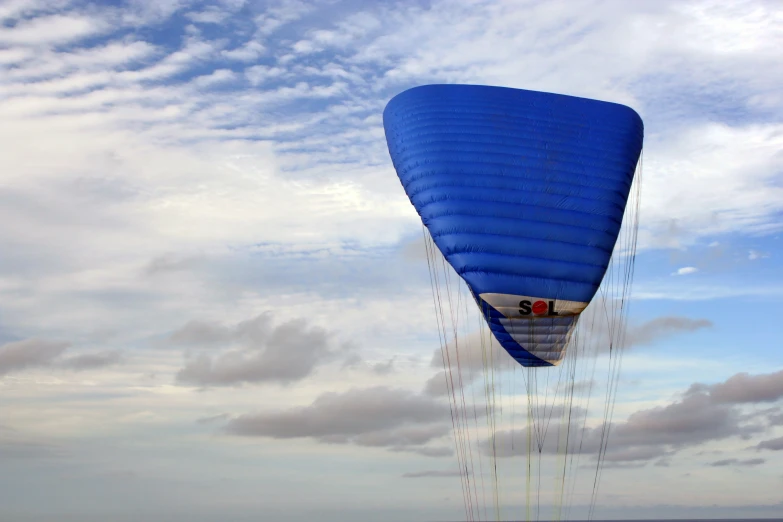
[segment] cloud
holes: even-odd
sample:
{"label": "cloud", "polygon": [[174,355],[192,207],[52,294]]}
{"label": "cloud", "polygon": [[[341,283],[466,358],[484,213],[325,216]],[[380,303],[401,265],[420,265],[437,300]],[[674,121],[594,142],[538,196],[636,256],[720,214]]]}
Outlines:
{"label": "cloud", "polygon": [[706,328],[712,327],[713,323],[709,320],[705,319],[693,319],[686,317],[671,316],[657,318],[639,325],[633,325],[629,326],[626,336],[627,347],[650,344],[658,340],[672,336],[680,333],[691,332]]}
{"label": "cloud", "polygon": [[760,450],[763,449],[774,451],[783,451],[783,437],[778,437],[778,438],[762,441],[754,447]]}
{"label": "cloud", "polygon": [[440,372],[434,375],[427,380],[424,387],[424,393],[433,396],[446,396],[451,388],[447,380],[447,374]]}
{"label": "cloud", "polygon": [[38,339],[28,339],[26,340],[11,342],[0,346],[0,376],[27,368],[47,366],[53,363],[55,359],[63,353],[68,347],[70,343],[50,341]]}
{"label": "cloud", "polygon": [[0,346],[0,376],[29,368],[58,368],[76,371],[92,370],[117,364],[125,358],[120,350],[107,350],[83,353],[67,356],[62,355],[70,348],[71,343],[36,339],[28,339],[21,341],[16,341]]}
{"label": "cloud", "polygon": [[227,83],[236,80],[238,76],[237,73],[229,69],[217,69],[206,75],[199,76],[192,80],[192,83],[199,88],[207,88],[219,84]]}
{"label": "cloud", "polygon": [[626,421],[612,426],[609,453],[632,448],[655,447],[662,456],[667,452],[675,452],[707,442],[732,437],[747,438],[764,432],[766,428],[754,421],[765,414],[766,410],[744,413],[740,406],[760,405],[783,397],[783,388],[780,383],[783,372],[757,375],[737,374],[723,382],[712,385],[695,384],[688,388],[680,399],[668,405],[639,411],[630,415]]}
{"label": "cloud", "polygon": [[[277,413],[247,414],[231,420],[227,426],[228,432],[238,435],[284,438],[374,435],[385,437],[384,432],[401,424],[411,423],[416,424],[427,423],[437,419],[446,419],[449,410],[441,403],[405,390],[382,387],[365,389],[353,389],[343,393],[330,392],[321,395],[310,406]],[[404,433],[403,438],[407,440],[411,437]],[[435,436],[431,433],[423,437]]]}
{"label": "cloud", "polygon": [[770,257],[769,254],[768,254],[754,250],[750,250],[748,256],[748,260],[752,260],[751,261]]}
{"label": "cloud", "polygon": [[347,354],[350,348],[346,345],[333,346],[332,334],[320,327],[309,325],[305,319],[290,320],[278,325],[273,325],[272,313],[266,312],[250,320],[241,322],[231,328],[218,323],[196,321],[188,323],[169,337],[171,343],[195,346],[205,346],[236,342],[242,346],[216,355],[201,353],[190,357],[183,368],[177,373],[177,382],[185,385],[208,386],[222,386],[246,383],[273,382],[285,384],[305,378],[319,366]]}
{"label": "cloud", "polygon": [[225,427],[226,432],[234,435],[283,439],[298,438],[312,438],[324,443],[341,444],[352,444],[371,447],[386,447],[394,451],[413,451],[434,456],[450,455],[441,448],[422,448],[425,444],[449,435],[451,425],[446,421],[449,416],[448,406],[427,396],[416,394],[406,390],[383,387],[361,389],[352,389],[342,393],[332,392],[322,394],[308,406],[283,411],[246,414],[231,419]]}
{"label": "cloud", "polygon": [[736,466],[755,466],[763,464],[766,460],[761,458],[747,459],[743,460],[732,458],[715,461],[708,464],[708,465],[713,467]]}
{"label": "cloud", "polygon": [[[746,439],[765,432],[768,428],[758,421],[769,414],[768,409],[746,411],[745,407],[763,404],[783,397],[783,390],[780,385],[781,372],[753,376],[738,374],[721,383],[711,385],[695,384],[688,388],[679,399],[666,405],[640,410],[629,415],[625,421],[612,423],[609,427],[609,441],[605,457],[606,462],[647,462],[671,457],[681,451],[710,442],[736,437]],[[570,431],[574,435],[569,444],[569,452],[589,454],[596,458],[605,433],[603,425],[588,426],[582,431]],[[498,432],[495,439],[498,456],[509,457],[526,455],[526,447],[518,442],[526,440],[527,432],[525,427],[518,430],[503,430]],[[545,452],[557,454],[559,441],[557,434],[567,426],[552,421],[549,431],[554,436],[548,436],[540,448]],[[777,449],[779,438],[757,444],[754,449]],[[489,453],[489,444],[485,441],[482,446],[484,452]],[[732,459],[732,464],[745,465],[740,462]],[[560,414],[556,413],[551,417],[557,419]]]}
{"label": "cloud", "polygon": [[764,402],[773,402],[783,398],[783,370],[769,374],[751,375],[747,373],[739,373],[731,377],[724,382],[712,385],[694,384],[687,393],[696,395],[707,393],[714,402],[725,404],[759,403]]}
{"label": "cloud", "polygon": [[677,270],[676,272],[672,273],[672,275],[687,275],[692,274],[698,272],[698,268],[690,266],[688,267],[683,267]]}
{"label": "cloud", "polygon": [[222,51],[222,55],[228,59],[246,62],[251,62],[263,55],[266,50],[262,44],[256,41],[250,41],[234,49]]}
{"label": "cloud", "polygon": [[192,21],[196,23],[209,24],[219,24],[232,14],[226,11],[221,10],[215,7],[211,7],[199,12],[188,12],[185,16]]}
{"label": "cloud", "polygon": [[102,351],[87,353],[65,357],[59,361],[59,365],[64,368],[72,369],[76,371],[100,368],[113,365],[119,363],[123,358],[122,352],[115,350],[106,350]]}
{"label": "cloud", "polygon": [[612,441],[622,446],[646,445],[669,445],[674,447],[700,444],[707,441],[725,438],[743,433],[743,429],[740,425],[739,412],[727,405],[715,401],[707,394],[697,394],[687,393],[683,398],[668,405],[639,411],[630,415],[624,423],[619,424],[612,429]]}
{"label": "cloud", "polygon": [[87,37],[96,35],[106,31],[110,26],[104,21],[100,19],[74,15],[51,15],[37,17],[29,20],[25,20],[12,27],[0,27],[0,43],[23,45],[64,44]]}
{"label": "cloud", "polygon": [[383,363],[376,363],[371,366],[371,371],[378,375],[388,375],[394,371],[394,367],[395,357],[391,357],[387,362]]}

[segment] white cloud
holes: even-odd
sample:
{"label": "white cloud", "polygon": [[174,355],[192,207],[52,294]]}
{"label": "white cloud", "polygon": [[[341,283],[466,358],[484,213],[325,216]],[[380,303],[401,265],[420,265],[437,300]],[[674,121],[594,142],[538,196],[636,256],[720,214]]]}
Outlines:
{"label": "white cloud", "polygon": [[231,60],[235,60],[247,62],[251,62],[264,54],[265,48],[262,44],[256,41],[250,41],[234,49],[221,51],[223,56]]}
{"label": "white cloud", "polygon": [[218,69],[209,74],[200,76],[194,79],[193,82],[197,87],[207,87],[218,84],[230,82],[237,78],[237,73],[229,69]]}
{"label": "white cloud", "polygon": [[5,26],[0,28],[0,43],[9,44],[33,45],[38,46],[50,44],[63,44],[105,32],[110,29],[110,25],[105,21],[100,19],[75,15],[52,15],[23,21],[12,27]]}
{"label": "white cloud", "polygon": [[246,68],[245,73],[248,79],[254,86],[258,86],[267,80],[281,76],[286,72],[284,68],[276,67],[272,67],[261,65]]}
{"label": "white cloud", "polygon": [[675,272],[671,275],[687,275],[692,274],[698,272],[698,268],[690,266],[686,267],[679,268],[676,272]]}
{"label": "white cloud", "polygon": [[213,7],[201,12],[191,12],[186,14],[187,18],[194,22],[204,24],[219,24],[232,14]]}

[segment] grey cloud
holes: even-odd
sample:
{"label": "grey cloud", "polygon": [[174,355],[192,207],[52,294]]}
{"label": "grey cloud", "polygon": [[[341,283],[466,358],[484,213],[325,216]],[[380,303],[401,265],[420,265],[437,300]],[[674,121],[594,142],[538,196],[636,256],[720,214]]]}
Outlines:
{"label": "grey cloud", "polygon": [[232,342],[238,342],[243,346],[216,355],[202,354],[191,357],[177,375],[176,379],[179,384],[202,386],[221,386],[245,383],[276,382],[284,384],[299,380],[311,374],[317,366],[333,360],[348,351],[347,345],[332,347],[331,334],[322,328],[309,325],[306,320],[293,320],[273,327],[271,314],[265,313],[253,319],[242,322],[231,328],[215,323],[191,322],[170,336],[170,341],[178,344],[209,345]]}
{"label": "grey cloud", "polygon": [[[665,406],[650,408],[633,413],[624,422],[614,423],[609,427],[609,442],[605,458],[607,462],[625,462],[648,461],[670,457],[681,450],[708,442],[734,437],[747,439],[768,429],[766,424],[759,423],[758,419],[769,415],[770,409],[746,413],[737,405],[766,402],[776,395],[770,392],[770,383],[775,383],[778,373],[750,376],[739,374],[715,385],[693,385],[677,400]],[[601,425],[574,432],[574,436],[569,445],[569,451],[596,455],[601,445],[604,431]],[[512,433],[508,431],[497,433],[496,440],[499,456],[517,456],[526,454],[526,450],[521,443],[527,435],[525,429]],[[783,438],[762,442],[753,448],[774,450],[783,449]],[[548,436],[541,450],[547,453],[557,453],[557,436]],[[549,429],[553,434],[566,427],[554,422]],[[745,388],[739,391],[738,382],[745,384]],[[485,440],[482,451],[487,452],[488,448]],[[512,439],[518,444],[512,445]]]}
{"label": "grey cloud", "polygon": [[445,453],[442,448],[423,448],[425,444],[449,434],[450,424],[444,421],[449,417],[448,406],[427,396],[412,393],[406,390],[382,387],[354,389],[341,393],[330,392],[321,395],[309,406],[284,411],[241,415],[229,421],[225,428],[226,432],[236,435],[284,439],[291,438],[312,438],[324,443],[341,444],[353,444],[361,446],[387,447],[394,451],[413,451],[431,456],[442,456],[452,452]]}
{"label": "grey cloud", "polygon": [[770,402],[783,398],[783,370],[774,373],[758,375],[750,375],[746,373],[740,373],[733,376],[724,382],[710,386],[702,385],[694,385],[693,390],[698,391],[702,390],[707,391],[714,400],[723,403],[747,403]]}
{"label": "grey cloud", "polygon": [[703,394],[686,396],[682,399],[666,406],[643,410],[630,415],[627,421],[615,427],[612,431],[613,442],[618,442],[623,445],[652,444],[684,445],[704,442],[741,434],[742,430],[739,424],[739,412],[726,405],[714,403],[709,396]]}
{"label": "grey cloud", "polygon": [[643,345],[652,343],[660,339],[680,333],[691,332],[706,328],[712,327],[714,323],[705,319],[693,319],[686,317],[668,316],[657,318],[637,326],[629,326],[626,336],[626,346],[633,346]]}
{"label": "grey cloud", "polygon": [[64,358],[59,364],[62,367],[79,371],[83,370],[101,368],[119,363],[123,357],[120,351],[110,350],[81,354]]}
{"label": "grey cloud", "polygon": [[461,475],[460,471],[431,470],[426,471],[404,473],[402,476],[404,478],[419,478],[442,477],[457,477]]}
{"label": "grey cloud", "polygon": [[378,375],[388,375],[394,371],[394,364],[395,358],[393,357],[384,363],[377,363],[372,365],[371,368],[372,372]]}
{"label": "grey cloud", "polygon": [[773,451],[783,451],[783,437],[778,437],[778,438],[762,441],[754,447],[760,450],[765,449]]}
{"label": "grey cloud", "polygon": [[709,466],[717,467],[732,466],[754,466],[762,464],[765,462],[765,459],[759,458],[741,460],[734,458],[729,459],[725,459],[716,461],[709,463]]}
{"label": "grey cloud", "polygon": [[422,236],[419,235],[401,243],[400,248],[400,253],[403,258],[404,259],[415,262],[422,262],[427,260],[427,254],[424,240]]}
{"label": "grey cloud", "polygon": [[363,360],[361,356],[357,353],[353,353],[348,355],[345,359],[342,365],[342,369],[354,368],[361,364]]}
{"label": "grey cloud", "polygon": [[378,431],[360,434],[353,439],[356,444],[364,446],[391,446],[396,445],[404,447],[409,446],[422,445],[427,443],[432,440],[448,435],[451,429],[449,425],[445,424],[433,424],[435,425],[415,426],[407,426],[387,431]]}
{"label": "grey cloud", "polygon": [[572,391],[575,394],[579,394],[582,392],[587,392],[593,389],[597,384],[595,380],[591,379],[587,380],[577,381],[572,384],[568,384],[565,388],[565,393],[569,395]]}
{"label": "grey cloud", "polygon": [[215,345],[232,341],[236,336],[235,331],[221,324],[214,322],[194,320],[189,322],[181,328],[172,333],[169,337],[169,341],[173,344],[197,346],[208,346]]}
{"label": "grey cloud", "polygon": [[353,389],[343,393],[324,393],[309,406],[282,412],[243,415],[232,420],[227,426],[229,433],[247,436],[265,436],[275,438],[317,437],[334,435],[355,436],[392,428],[408,423],[419,424],[445,419],[448,415],[447,407],[433,399],[404,390],[382,387],[364,389]]}
{"label": "grey cloud", "polygon": [[[745,423],[744,418],[738,408],[716,401],[709,394],[701,393],[695,394],[688,392],[683,398],[666,406],[647,409],[635,413],[629,416],[626,422],[614,425],[611,430],[608,459],[612,453],[620,454],[632,448],[636,455],[641,455],[645,452],[640,448],[656,448],[650,450],[650,458],[666,456],[687,447],[692,447],[707,442],[736,436],[744,438],[763,431],[763,427]],[[591,445],[597,443],[598,435],[594,430],[591,434]]]}
{"label": "grey cloud", "polygon": [[49,365],[68,348],[69,343],[61,342],[49,341],[38,339],[29,339],[25,340],[11,342],[0,346],[0,376],[27,368],[45,366]]}
{"label": "grey cloud", "polygon": [[437,369],[450,368],[454,369],[461,368],[464,376],[484,369],[485,350],[487,355],[492,351],[492,356],[498,356],[505,352],[492,335],[483,330],[472,332],[466,335],[460,335],[456,341],[452,340],[446,345],[446,349],[437,348],[433,351],[430,366]]}
{"label": "grey cloud", "polygon": [[[706,319],[695,319],[679,316],[663,316],[638,324],[629,322],[626,327],[625,335],[622,339],[622,348],[627,349],[648,345],[684,333],[694,332],[706,328],[712,327],[713,323]],[[607,313],[614,317],[618,316],[620,302],[605,300],[599,298],[590,305],[582,315],[578,327],[587,333],[586,343],[591,351],[598,353],[608,352],[611,346],[611,338],[609,325],[607,321]],[[613,307],[617,309],[615,313],[611,311]],[[618,342],[616,333],[614,341]]]}
{"label": "grey cloud", "polygon": [[448,394],[448,389],[444,374],[441,372],[434,375],[426,381],[424,388],[424,393],[433,396],[444,396]]}
{"label": "grey cloud", "polygon": [[456,391],[476,381],[481,374],[476,371],[459,371],[453,368],[452,371],[447,373],[442,371],[435,374],[425,382],[424,393],[435,397],[448,396],[452,388]]}

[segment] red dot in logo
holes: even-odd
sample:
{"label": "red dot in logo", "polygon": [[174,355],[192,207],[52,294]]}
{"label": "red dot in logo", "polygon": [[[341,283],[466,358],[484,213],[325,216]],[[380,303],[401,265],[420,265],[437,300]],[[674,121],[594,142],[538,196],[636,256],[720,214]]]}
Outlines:
{"label": "red dot in logo", "polygon": [[540,300],[535,302],[532,306],[532,310],[535,315],[541,315],[546,313],[548,309],[548,304],[544,301]]}

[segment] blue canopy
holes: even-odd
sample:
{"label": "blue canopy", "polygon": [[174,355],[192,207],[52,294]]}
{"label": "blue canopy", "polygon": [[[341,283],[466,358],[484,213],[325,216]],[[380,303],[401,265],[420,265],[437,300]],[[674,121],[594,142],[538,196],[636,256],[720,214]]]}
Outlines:
{"label": "blue canopy", "polygon": [[471,85],[427,85],[409,89],[390,100],[383,114],[384,126],[391,159],[404,189],[445,259],[466,282],[500,344],[524,366],[550,366],[561,361],[576,320],[600,287],[616,242],[643,141],[643,123],[636,111],[619,104],[555,94],[507,88]]}

